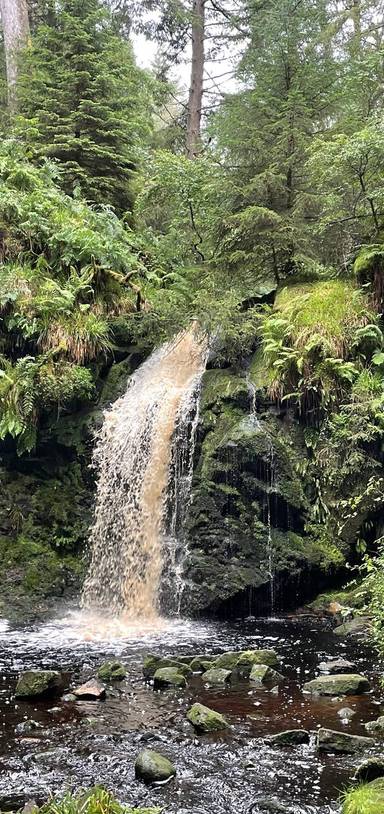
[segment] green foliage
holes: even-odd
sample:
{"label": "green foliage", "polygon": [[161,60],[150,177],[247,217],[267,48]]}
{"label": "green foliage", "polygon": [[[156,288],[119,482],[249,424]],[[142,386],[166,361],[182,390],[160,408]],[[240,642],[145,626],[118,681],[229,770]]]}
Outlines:
{"label": "green foliage", "polygon": [[121,213],[132,208],[136,167],[145,141],[150,133],[151,82],[148,76],[135,65],[131,44],[116,34],[112,17],[106,5],[99,0],[62,0],[59,4],[49,2],[49,22],[40,24],[33,33],[31,46],[24,55],[18,87],[19,115],[15,123],[16,131],[34,151],[35,158],[47,157],[59,161],[61,167],[60,182],[68,193],[78,195],[80,191],[89,201],[113,206]]}
{"label": "green foliage", "polygon": [[359,374],[359,348],[363,343],[368,348],[368,339],[372,350],[382,346],[383,337],[374,321],[374,315],[362,293],[350,284],[339,280],[331,280],[326,282],[291,286],[280,289],[273,308],[266,310],[262,316],[260,328],[264,358],[271,371],[270,393],[276,397],[294,399],[306,410],[310,412],[339,402],[343,394],[349,391]]}
{"label": "green foliage", "polygon": [[162,808],[132,808],[126,805],[123,805],[116,800],[111,793],[100,787],[95,788],[75,795],[68,793],[60,799],[53,799],[49,801],[38,810],[43,814],[160,814]]}
{"label": "green foliage", "polygon": [[35,445],[39,415],[44,411],[63,408],[93,398],[95,389],[92,372],[82,365],[109,357],[113,348],[112,325],[118,315],[131,319],[138,288],[131,289],[131,279],[141,273],[142,267],[132,235],[110,209],[94,210],[81,200],[68,197],[55,184],[55,172],[46,164],[39,170],[27,161],[21,148],[14,142],[4,143],[0,153],[0,348],[3,355],[0,362],[0,437],[11,436],[18,439],[18,452],[30,451]]}

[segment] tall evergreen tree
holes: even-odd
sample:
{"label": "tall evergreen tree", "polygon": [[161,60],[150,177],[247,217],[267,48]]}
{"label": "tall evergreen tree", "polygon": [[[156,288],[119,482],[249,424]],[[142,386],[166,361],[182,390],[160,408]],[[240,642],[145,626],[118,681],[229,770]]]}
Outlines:
{"label": "tall evergreen tree", "polygon": [[100,0],[42,0],[44,22],[34,31],[32,47],[25,56],[19,83],[19,102],[21,130],[26,140],[35,147],[37,156],[57,159],[61,164],[63,185],[72,195],[78,188],[89,201],[112,205],[121,213],[132,208],[134,178],[139,146],[147,136],[149,127],[150,85],[147,75],[136,67],[130,43],[117,35],[109,11]]}

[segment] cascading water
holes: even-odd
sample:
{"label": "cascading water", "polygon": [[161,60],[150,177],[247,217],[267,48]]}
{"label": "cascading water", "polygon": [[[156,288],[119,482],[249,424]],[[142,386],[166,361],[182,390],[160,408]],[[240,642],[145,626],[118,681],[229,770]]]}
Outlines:
{"label": "cascading water", "polygon": [[[170,476],[173,438],[177,441],[177,430],[191,417],[193,403],[198,399],[200,381],[205,368],[207,352],[207,342],[194,325],[152,354],[130,379],[126,394],[107,411],[94,456],[94,462],[99,471],[94,522],[90,533],[91,561],[83,589],[82,606],[88,608],[102,608],[115,615],[123,615],[129,618],[152,618],[158,615],[160,584],[166,560],[173,559],[165,550],[168,538],[165,530],[168,493],[173,492],[174,502],[181,497],[180,489],[170,485]],[[186,468],[186,482],[190,485],[192,474],[192,458]]]}

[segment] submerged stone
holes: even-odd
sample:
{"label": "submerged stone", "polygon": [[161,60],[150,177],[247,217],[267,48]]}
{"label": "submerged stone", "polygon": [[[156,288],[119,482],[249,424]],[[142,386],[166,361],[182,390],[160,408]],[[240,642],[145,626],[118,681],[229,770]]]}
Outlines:
{"label": "submerged stone", "polygon": [[154,688],[177,687],[185,687],[187,683],[186,678],[180,670],[179,665],[176,667],[165,667],[157,669],[154,675]]}
{"label": "submerged stone", "polygon": [[272,668],[267,665],[259,664],[254,664],[250,674],[250,680],[255,686],[270,688],[276,687],[284,681],[284,677]]}
{"label": "submerged stone", "polygon": [[231,652],[224,653],[215,658],[213,665],[214,668],[223,668],[231,670],[236,667],[241,653],[237,651],[238,652],[229,651]]}
{"label": "submerged stone", "polygon": [[15,728],[15,733],[18,735],[22,735],[29,734],[32,732],[42,728],[42,725],[32,719],[27,720],[22,722],[18,724]]}
{"label": "submerged stone", "polygon": [[138,756],[135,763],[135,777],[142,780],[146,783],[160,782],[165,781],[176,775],[176,769],[169,759],[157,752],[145,748]]}
{"label": "submerged stone", "polygon": [[317,678],[304,684],[303,690],[314,694],[325,695],[356,695],[368,691],[370,688],[369,680],[365,677],[357,674],[343,674],[341,675],[324,675]]}
{"label": "submerged stone", "polygon": [[126,668],[118,661],[108,661],[99,667],[97,672],[98,678],[102,681],[108,682],[113,681],[119,681],[123,680],[126,676]]}
{"label": "submerged stone", "polygon": [[336,659],[325,662],[320,662],[319,667],[320,672],[330,674],[338,674],[353,673],[356,669],[356,664],[347,660],[340,658],[341,659]]}
{"label": "submerged stone", "polygon": [[209,732],[222,730],[228,728],[229,725],[224,716],[217,712],[199,703],[194,703],[187,713],[187,718],[193,726],[198,732]]}
{"label": "submerged stone", "polygon": [[73,694],[75,695],[77,699],[88,700],[104,700],[106,696],[106,689],[103,683],[96,679],[93,678],[77,688],[73,690]]}
{"label": "submerged stone", "polygon": [[320,728],[317,734],[317,746],[320,751],[324,751],[348,753],[352,754],[366,748],[372,747],[375,743],[374,738],[348,734],[330,729]]}
{"label": "submerged stone", "polygon": [[266,742],[273,745],[290,746],[298,745],[303,744],[308,744],[310,739],[310,734],[308,731],[301,729],[297,729],[295,730],[287,730],[274,735],[270,736],[266,738]]}
{"label": "submerged stone", "polygon": [[57,671],[43,670],[32,670],[21,673],[18,680],[15,692],[16,698],[29,698],[50,695],[56,695],[61,693],[65,689],[66,677],[61,673]]}
{"label": "submerged stone", "polygon": [[216,667],[212,667],[207,671],[203,674],[202,678],[204,682],[212,685],[221,685],[229,683],[231,680],[232,674],[232,670],[228,669]]}

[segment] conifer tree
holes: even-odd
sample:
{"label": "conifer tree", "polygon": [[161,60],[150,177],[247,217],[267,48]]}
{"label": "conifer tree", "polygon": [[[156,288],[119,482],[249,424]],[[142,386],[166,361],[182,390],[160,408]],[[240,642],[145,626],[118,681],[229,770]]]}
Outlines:
{"label": "conifer tree", "polygon": [[62,182],[66,191],[72,194],[77,190],[92,202],[111,205],[120,213],[131,209],[138,146],[145,140],[149,126],[150,85],[146,74],[136,67],[130,43],[117,35],[110,13],[100,0],[60,0],[59,4],[46,0],[42,1],[45,23],[39,24],[34,33],[32,47],[25,57],[19,84],[19,102],[21,131],[28,143],[34,145],[37,157],[55,158],[60,162]]}

